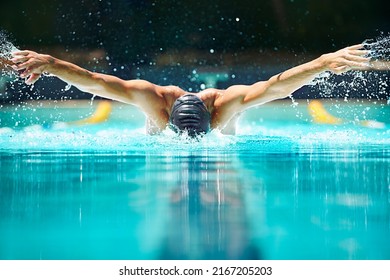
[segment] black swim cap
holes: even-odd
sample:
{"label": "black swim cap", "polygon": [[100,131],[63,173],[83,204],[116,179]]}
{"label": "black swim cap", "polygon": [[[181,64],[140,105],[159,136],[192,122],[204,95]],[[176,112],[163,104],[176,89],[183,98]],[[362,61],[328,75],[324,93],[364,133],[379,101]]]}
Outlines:
{"label": "black swim cap", "polygon": [[169,120],[169,124],[172,129],[176,132],[180,132],[187,131],[189,136],[193,137],[203,133],[207,133],[210,129],[210,114],[202,100],[194,94],[186,94],[177,99],[173,105],[170,116]]}

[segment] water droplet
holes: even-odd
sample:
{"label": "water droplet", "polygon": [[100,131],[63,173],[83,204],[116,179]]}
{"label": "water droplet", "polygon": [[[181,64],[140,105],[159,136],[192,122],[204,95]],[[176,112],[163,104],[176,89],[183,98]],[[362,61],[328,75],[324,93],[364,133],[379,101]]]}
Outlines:
{"label": "water droplet", "polygon": [[64,89],[63,91],[67,91],[71,89],[70,88],[73,86],[69,84],[67,84]]}

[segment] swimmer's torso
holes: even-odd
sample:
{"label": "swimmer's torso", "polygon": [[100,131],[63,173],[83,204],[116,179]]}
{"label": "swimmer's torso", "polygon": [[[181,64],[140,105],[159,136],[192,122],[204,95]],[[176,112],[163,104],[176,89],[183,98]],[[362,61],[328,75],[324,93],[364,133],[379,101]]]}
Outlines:
{"label": "swimmer's torso", "polygon": [[197,93],[189,93],[176,86],[158,86],[156,89],[158,96],[162,97],[161,102],[149,104],[149,108],[145,111],[147,118],[146,125],[147,133],[154,134],[161,132],[168,126],[169,118],[173,104],[180,97],[187,94],[194,94],[200,98],[204,103],[211,115],[211,124],[210,122],[211,129],[217,128],[223,130],[224,133],[232,134],[235,129],[235,118],[232,116],[226,116],[225,112],[221,110],[218,102],[216,102],[218,98],[221,98],[225,91],[211,88]]}

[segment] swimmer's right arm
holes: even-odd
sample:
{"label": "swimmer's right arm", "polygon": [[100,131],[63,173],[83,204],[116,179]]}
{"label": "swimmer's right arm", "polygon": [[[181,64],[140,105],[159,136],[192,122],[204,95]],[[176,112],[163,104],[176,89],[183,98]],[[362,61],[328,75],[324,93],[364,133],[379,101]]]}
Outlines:
{"label": "swimmer's right arm", "polygon": [[114,76],[92,72],[69,62],[61,60],[45,54],[41,54],[31,51],[19,51],[13,53],[13,58],[10,60],[15,64],[11,67],[20,72],[21,77],[26,79],[26,84],[33,84],[40,78],[43,73],[49,73],[59,78],[67,83],[76,87],[82,91],[95,95],[135,105],[142,105],[149,98],[157,97],[155,92],[154,85],[146,81],[138,80],[134,80],[126,81]]}

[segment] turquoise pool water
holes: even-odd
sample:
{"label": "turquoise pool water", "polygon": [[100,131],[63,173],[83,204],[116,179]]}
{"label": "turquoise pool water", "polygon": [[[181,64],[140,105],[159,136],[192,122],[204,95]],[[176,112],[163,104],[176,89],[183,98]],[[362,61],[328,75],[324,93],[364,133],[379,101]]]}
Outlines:
{"label": "turquoise pool water", "polygon": [[[90,126],[44,128],[49,122],[74,120],[89,115],[94,109],[87,103],[32,103],[21,106],[3,106],[0,111],[0,259],[390,259],[390,129],[388,124],[382,129],[372,129],[351,123],[340,126],[312,124],[307,113],[305,101],[299,101],[298,105],[292,106],[291,102],[272,103],[249,111],[242,115],[237,136],[224,136],[214,132],[199,141],[185,141],[168,132],[158,136],[146,136],[143,130],[144,117],[134,107],[115,104],[109,122]],[[345,103],[340,101],[326,106],[332,113],[346,119],[366,118],[388,123],[390,118],[390,106],[380,103]]]}

